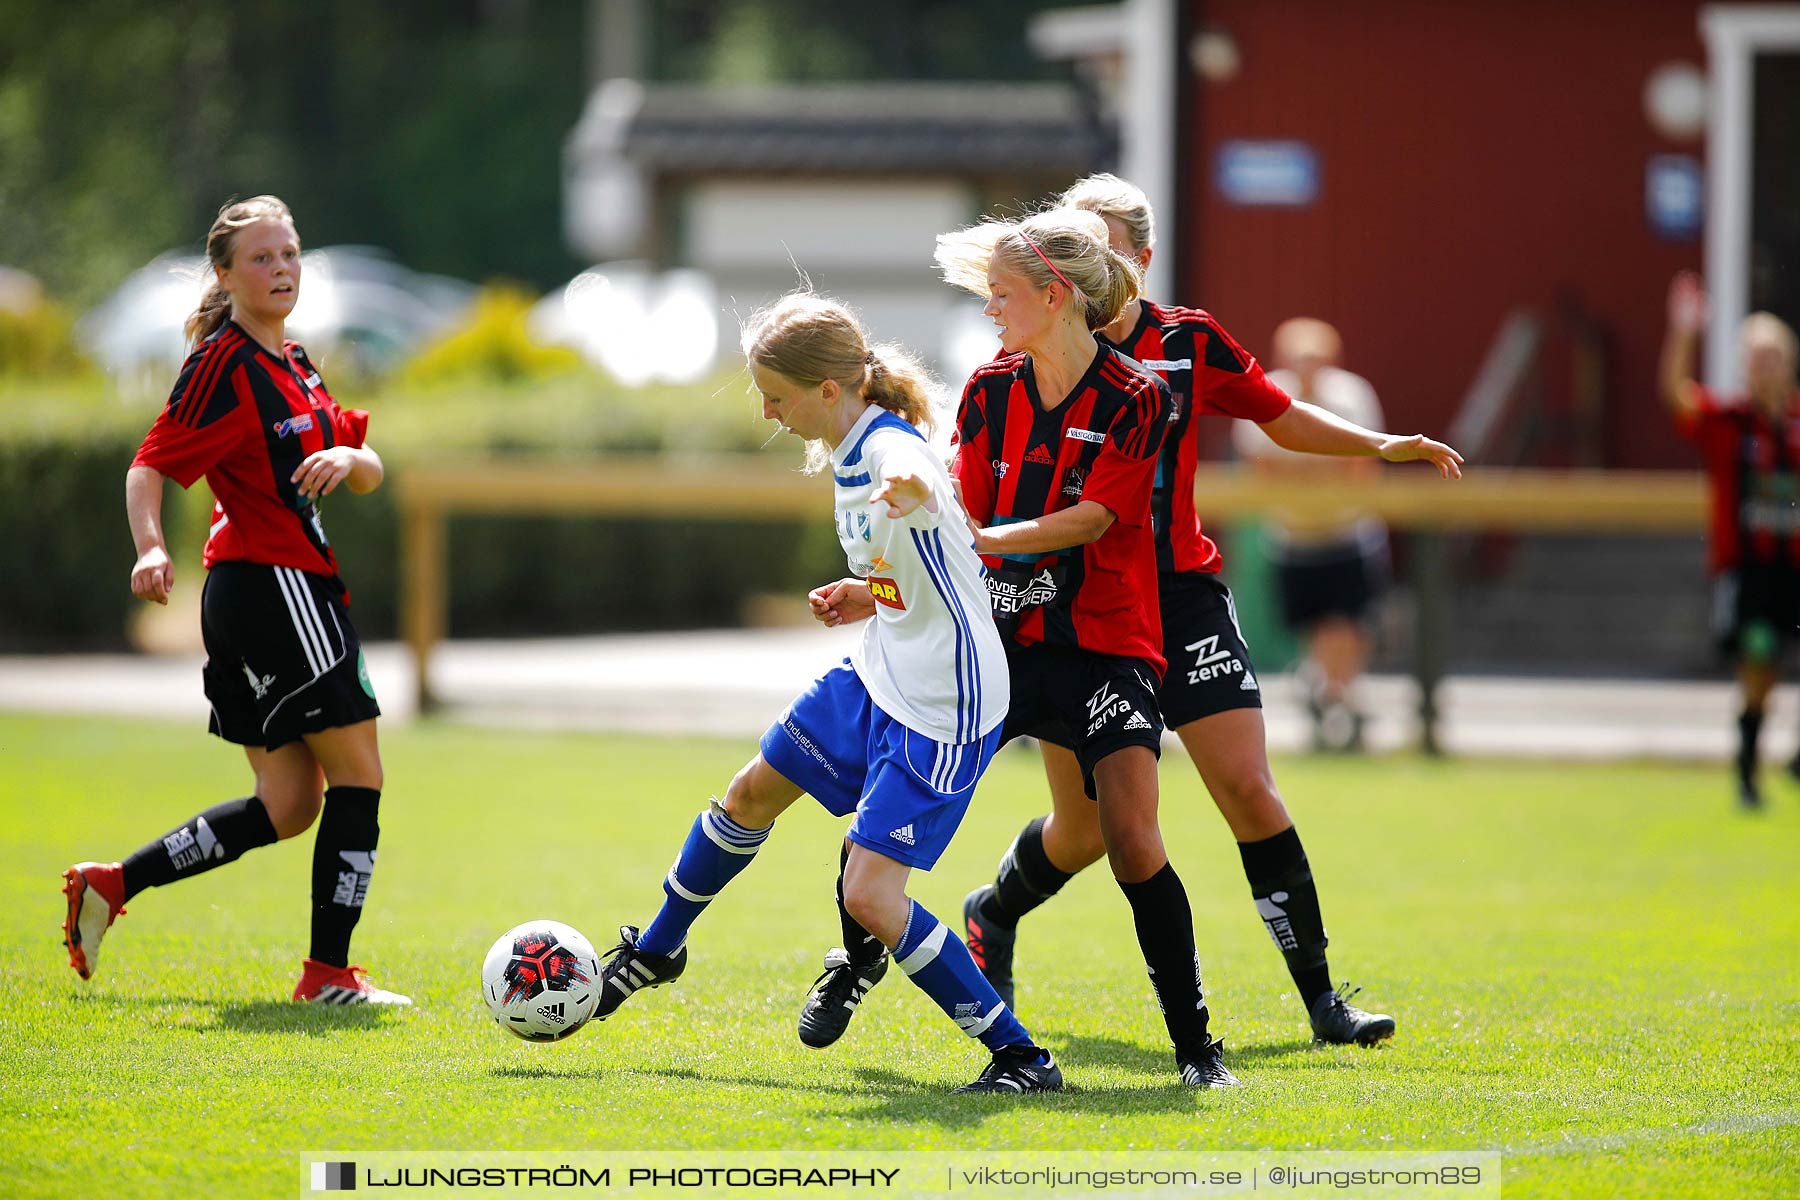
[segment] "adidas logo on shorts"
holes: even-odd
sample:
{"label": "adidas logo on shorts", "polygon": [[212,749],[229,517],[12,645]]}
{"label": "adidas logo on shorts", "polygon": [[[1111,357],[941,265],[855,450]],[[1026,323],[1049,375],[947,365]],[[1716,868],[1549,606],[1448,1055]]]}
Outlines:
{"label": "adidas logo on shorts", "polygon": [[915,845],[915,837],[912,824],[911,823],[890,832],[889,837],[906,845],[910,846]]}
{"label": "adidas logo on shorts", "polygon": [[1252,673],[1246,672],[1239,686],[1241,691],[1255,691],[1259,689],[1258,681]]}
{"label": "adidas logo on shorts", "polygon": [[1123,725],[1123,730],[1135,730],[1142,729],[1147,730],[1153,728],[1151,724],[1141,712],[1133,711],[1131,715]]}

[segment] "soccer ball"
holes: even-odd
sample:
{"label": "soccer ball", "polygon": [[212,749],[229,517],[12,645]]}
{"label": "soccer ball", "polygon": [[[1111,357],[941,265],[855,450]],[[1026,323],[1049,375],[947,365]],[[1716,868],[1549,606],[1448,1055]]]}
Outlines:
{"label": "soccer ball", "polygon": [[599,998],[600,963],[592,945],[582,934],[565,924],[550,920],[533,920],[519,925],[499,937],[487,954],[482,967],[482,992],[489,1010],[501,1027],[523,1039],[540,1042],[556,1042],[576,1032],[594,1014]]}

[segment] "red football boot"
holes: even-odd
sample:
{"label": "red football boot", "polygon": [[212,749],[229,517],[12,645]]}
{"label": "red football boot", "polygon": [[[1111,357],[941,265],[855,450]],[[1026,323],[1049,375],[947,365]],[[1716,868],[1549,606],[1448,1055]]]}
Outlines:
{"label": "red football boot", "polygon": [[119,863],[81,862],[65,870],[63,891],[67,901],[67,912],[63,926],[65,946],[69,953],[70,965],[83,980],[91,978],[96,968],[100,944],[115,919],[125,911],[122,869]]}

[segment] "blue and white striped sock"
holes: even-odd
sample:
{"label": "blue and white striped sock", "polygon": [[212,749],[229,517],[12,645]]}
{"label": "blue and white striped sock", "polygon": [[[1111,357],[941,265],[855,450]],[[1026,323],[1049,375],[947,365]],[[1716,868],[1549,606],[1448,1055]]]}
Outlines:
{"label": "blue and white striped sock", "polygon": [[990,1049],[1033,1044],[1030,1035],[979,970],[963,942],[914,899],[904,935],[893,949],[894,962],[966,1033],[978,1039]]}
{"label": "blue and white striped sock", "polygon": [[690,927],[726,884],[748,866],[773,828],[750,829],[735,822],[715,803],[697,817],[686,840],[664,883],[666,899],[656,917],[641,932],[637,947],[647,953],[670,955],[685,942]]}

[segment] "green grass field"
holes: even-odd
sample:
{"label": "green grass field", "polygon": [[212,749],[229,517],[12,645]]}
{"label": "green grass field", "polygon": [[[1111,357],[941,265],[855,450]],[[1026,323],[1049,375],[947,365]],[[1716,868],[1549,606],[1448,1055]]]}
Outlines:
{"label": "green grass field", "polygon": [[[1363,1000],[1398,1016],[1400,1036],[1384,1049],[1314,1048],[1280,960],[1255,916],[1230,837],[1180,755],[1164,761],[1163,827],[1191,896],[1212,1008],[1242,1090],[1199,1094],[1178,1086],[1121,896],[1102,870],[1087,873],[1022,928],[1019,1013],[1062,1059],[1070,1091],[1021,1099],[946,1096],[986,1061],[897,971],[875,991],[844,1042],[824,1054],[802,1048],[792,1029],[799,1003],[837,933],[831,891],[840,825],[805,801],[784,818],[762,856],[693,932],[689,972],[677,986],[637,997],[613,1020],[552,1047],[513,1041],[491,1023],[477,993],[479,958],[499,931],[536,915],[568,920],[605,948],[619,922],[643,923],[691,817],[751,751],[748,742],[535,735],[424,724],[389,732],[381,859],[354,956],[418,1003],[411,1012],[313,1011],[286,1001],[305,947],[310,840],[270,848],[195,881],[140,896],[106,942],[97,978],[83,985],[63,963],[57,874],[70,860],[118,857],[204,805],[245,792],[248,776],[235,752],[182,725],[0,716],[0,1196],[290,1196],[301,1150],[722,1148],[1499,1149],[1508,1197],[1793,1195],[1800,1187],[1800,800],[1779,786],[1766,816],[1738,816],[1718,768],[1309,759],[1276,766],[1321,883],[1336,975],[1365,984]],[[1020,824],[1044,804],[1034,758],[1007,752],[993,770],[949,856],[913,893],[951,923]]]}

